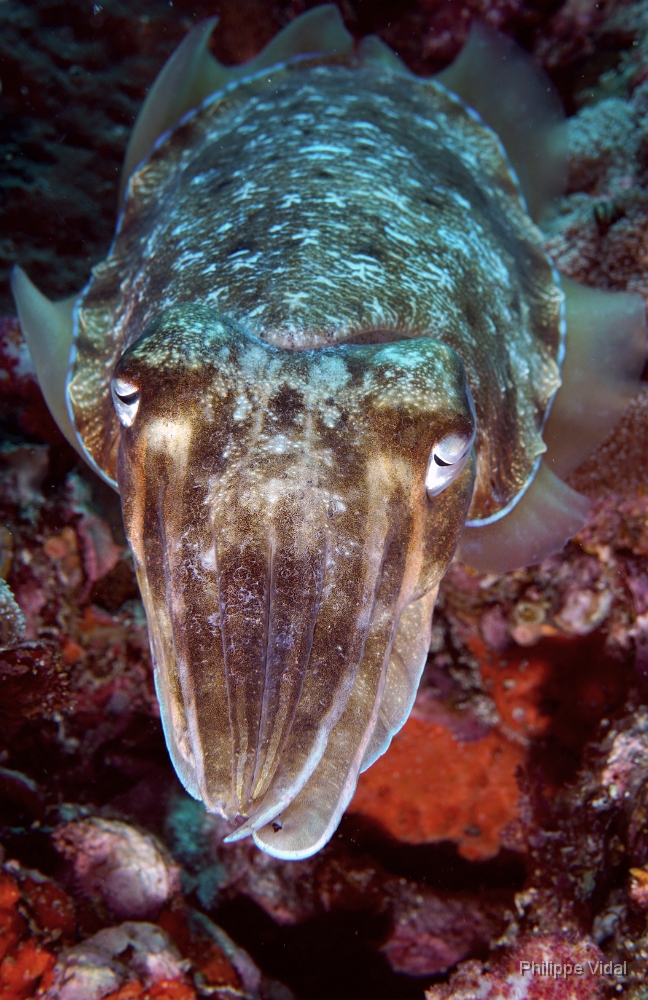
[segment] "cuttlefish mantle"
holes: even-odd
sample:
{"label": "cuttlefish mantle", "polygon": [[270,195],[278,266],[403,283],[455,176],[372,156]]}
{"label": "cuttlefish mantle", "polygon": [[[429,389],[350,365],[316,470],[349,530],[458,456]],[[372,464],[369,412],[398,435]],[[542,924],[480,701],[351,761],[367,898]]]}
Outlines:
{"label": "cuttlefish mantle", "polygon": [[117,234],[111,251],[77,299],[50,304],[17,268],[12,279],[19,315],[49,407],[67,438],[97,471],[118,490],[146,613],[165,737],[176,771],[189,792],[236,825],[230,840],[250,835],[261,849],[280,858],[306,858],[329,840],[354,792],[359,773],[384,752],[410,712],[429,648],[432,613],[440,582],[454,553],[478,569],[498,572],[541,560],[580,530],[589,507],[563,480],[613,426],[633,392],[645,358],[645,310],[639,296],[586,289],[560,278],[546,255],[537,223],[561,189],[565,160],[561,109],[545,79],[510,41],[476,26],[458,60],[436,80],[418,79],[374,36],[354,45],[335,7],[325,4],[296,19],[252,62],[228,70],[208,53],[215,18],[196,26],[164,67],[141,110],[126,154]]}

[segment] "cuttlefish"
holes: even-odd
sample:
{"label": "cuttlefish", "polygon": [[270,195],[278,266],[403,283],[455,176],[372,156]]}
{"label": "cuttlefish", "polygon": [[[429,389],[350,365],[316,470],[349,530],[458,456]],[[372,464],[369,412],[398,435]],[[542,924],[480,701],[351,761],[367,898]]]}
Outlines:
{"label": "cuttlefish", "polygon": [[197,24],[162,70],[136,122],[124,165],[121,209],[114,244],[79,296],[51,304],[17,268],[12,282],[19,315],[48,405],[70,443],[119,493],[148,623],[161,716],[171,759],[186,791],[235,824],[230,840],[251,836],[260,849],[282,859],[306,858],[327,843],[352,797],[359,773],[383,753],[411,710],[430,644],[432,612],[440,582],[453,556],[480,570],[499,572],[538,561],[563,546],[585,523],[589,504],[563,481],[614,425],[635,387],[647,350],[642,298],[588,289],[558,277],[536,224],[561,187],[564,166],[562,113],[549,84],[512,42],[475,27],[457,61],[436,79],[419,79],[375,36],[354,44],[335,7],[327,4],[293,21],[251,63],[224,69],[208,52],[215,19]]}

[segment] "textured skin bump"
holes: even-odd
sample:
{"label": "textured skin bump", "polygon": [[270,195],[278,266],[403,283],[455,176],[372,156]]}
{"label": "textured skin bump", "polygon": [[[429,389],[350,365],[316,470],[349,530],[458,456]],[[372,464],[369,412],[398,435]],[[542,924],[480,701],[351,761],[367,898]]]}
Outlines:
{"label": "textured skin bump", "polygon": [[562,298],[536,230],[524,212],[498,140],[440,86],[373,66],[292,64],[239,84],[218,96],[172,133],[130,181],[130,195],[112,253],[95,271],[78,313],[77,353],[68,389],[77,428],[92,459],[114,481],[120,430],[106,388],[116,362],[163,307],[198,301],[234,318],[262,340],[291,351],[323,347],[378,330],[398,336],[432,336],[453,346],[464,362],[478,412],[477,478],[470,519],[493,516],[525,486],[544,447],[540,433],[547,406],[558,386],[559,317]]}

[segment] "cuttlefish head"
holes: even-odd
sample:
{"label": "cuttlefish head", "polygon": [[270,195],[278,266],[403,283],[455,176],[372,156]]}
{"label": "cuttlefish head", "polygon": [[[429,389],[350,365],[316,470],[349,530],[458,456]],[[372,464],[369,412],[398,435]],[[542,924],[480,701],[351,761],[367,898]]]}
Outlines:
{"label": "cuttlefish head", "polygon": [[281,857],[303,857],[316,851],[332,834],[352,794],[379,719],[393,646],[403,612],[435,589],[455,549],[469,505],[473,479],[474,412],[461,361],[447,345],[425,338],[297,352],[269,346],[223,315],[194,305],[167,309],[121,358],[112,381],[113,400],[122,425],[118,473],[125,522],[146,607],[166,737],[176,767],[189,792],[229,819],[248,818],[234,836],[253,835],[263,848]]}

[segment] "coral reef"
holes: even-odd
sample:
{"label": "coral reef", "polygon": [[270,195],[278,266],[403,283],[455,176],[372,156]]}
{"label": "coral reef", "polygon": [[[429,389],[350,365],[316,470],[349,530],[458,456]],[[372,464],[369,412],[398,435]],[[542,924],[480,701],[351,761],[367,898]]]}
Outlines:
{"label": "coral reef", "polygon": [[[244,843],[225,845],[228,826],[181,792],[166,758],[152,682],[146,629],[116,497],[77,460],[48,415],[4,284],[0,326],[0,839],[6,860],[0,872],[0,998],[183,1000],[207,996],[286,1000],[290,997],[388,1000],[518,997],[645,997],[648,986],[648,784],[648,387],[636,396],[617,429],[570,481],[593,502],[592,520],[564,551],[537,566],[504,575],[481,576],[453,563],[439,596],[430,655],[413,714],[388,753],[365,774],[339,833],[319,855],[301,863],[277,862]],[[196,18],[220,13],[214,51],[226,63],[246,59],[308,3],[292,0],[229,3],[102,0],[91,7],[76,0],[4,1],[0,47],[6,120],[2,141],[3,268],[18,260],[47,293],[58,297],[79,289],[111,241],[120,162],[137,107],[163,61]],[[637,290],[647,298],[648,22],[643,2],[572,0],[547,6],[519,0],[345,2],[341,12],[357,36],[376,29],[417,73],[440,70],[458,52],[473,17],[485,19],[517,38],[550,73],[566,105],[570,165],[567,192],[546,227],[547,248],[566,275],[596,287]]]}
{"label": "coral reef", "polygon": [[[477,961],[465,962],[452,977],[449,984],[434,986],[425,993],[426,1000],[476,1000],[481,997],[487,1000],[528,1000],[553,1000],[558,997],[567,997],[571,1000],[598,1000],[603,994],[605,973],[599,973],[605,964],[599,951],[591,942],[547,935],[523,940],[502,959],[488,967]],[[530,971],[534,966],[544,972],[534,974]]]}
{"label": "coral reef", "polygon": [[[0,994],[4,1000],[24,1000],[36,996],[52,1000],[102,1000],[106,997],[122,1000],[196,1000],[200,996],[244,996],[250,1000],[291,1000],[291,991],[262,975],[248,955],[204,915],[189,908],[178,891],[155,923],[133,920],[105,927],[75,943],[84,919],[70,896],[54,881],[13,861],[6,864],[0,872]],[[123,875],[129,866],[123,865],[124,838],[133,844],[142,834],[121,822],[119,834],[123,841],[114,848]],[[130,879],[141,873],[142,859],[131,856]],[[141,897],[134,900],[130,894],[131,910],[141,910]],[[123,895],[119,905],[126,906]]]}

